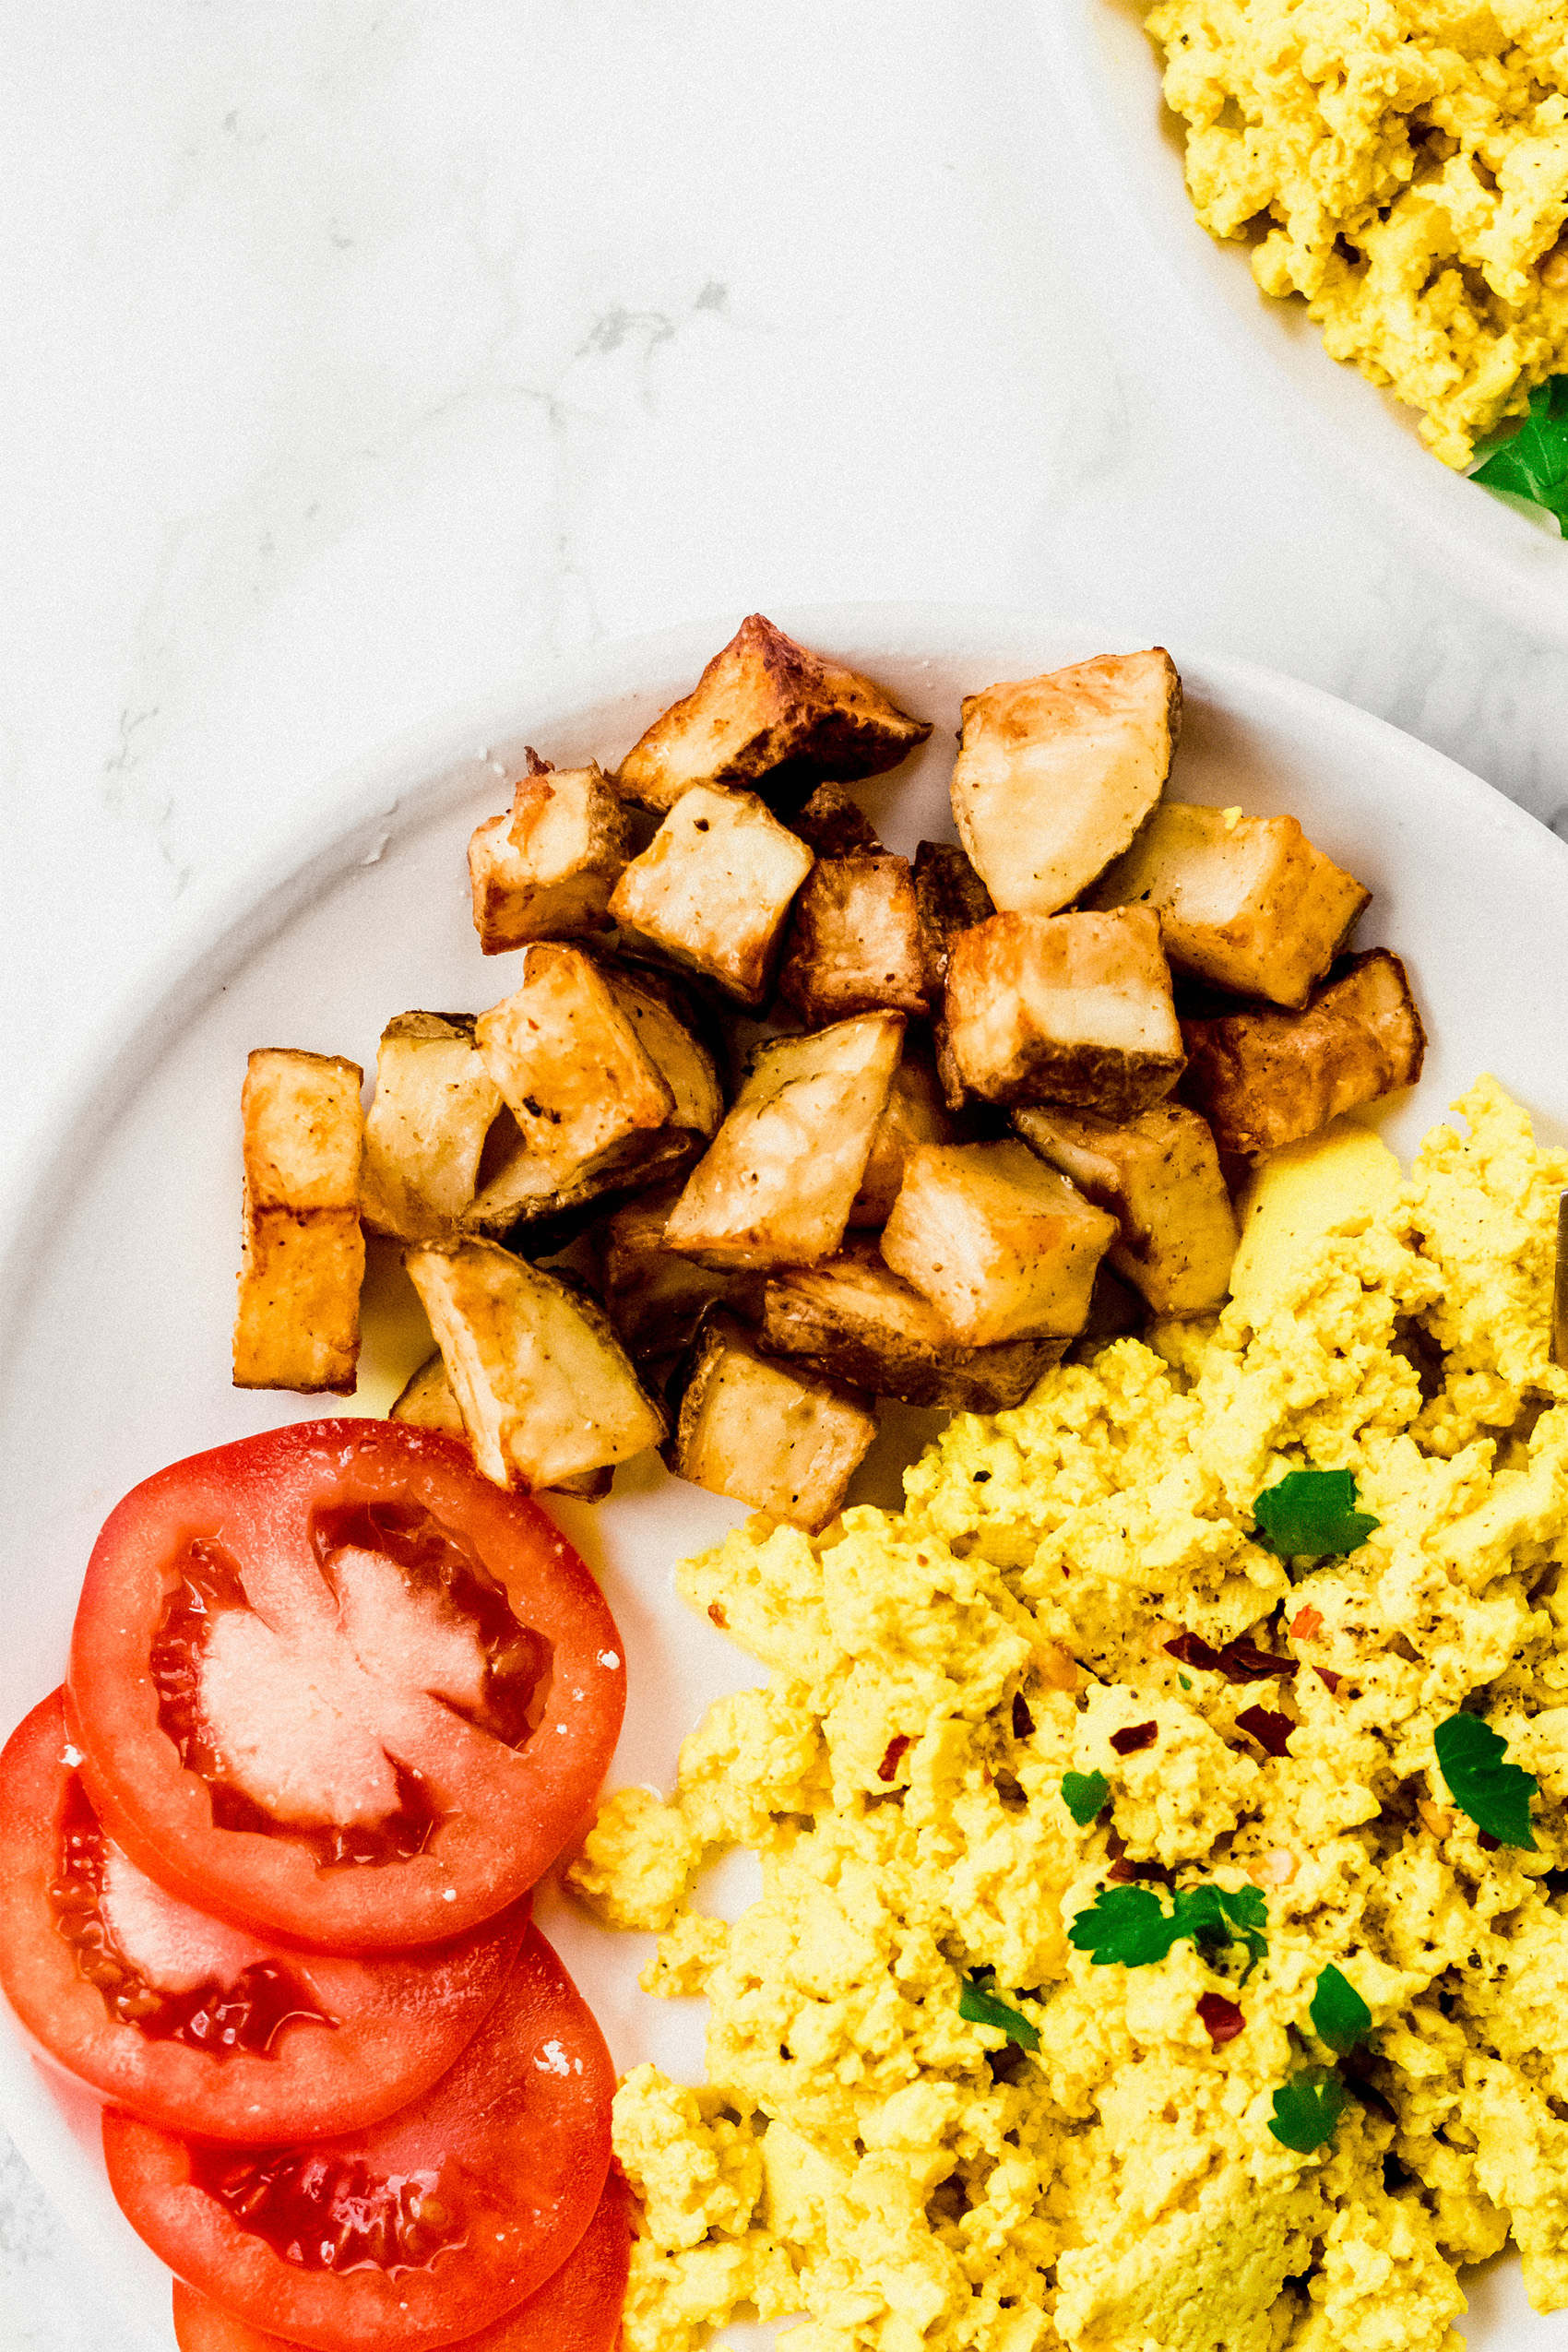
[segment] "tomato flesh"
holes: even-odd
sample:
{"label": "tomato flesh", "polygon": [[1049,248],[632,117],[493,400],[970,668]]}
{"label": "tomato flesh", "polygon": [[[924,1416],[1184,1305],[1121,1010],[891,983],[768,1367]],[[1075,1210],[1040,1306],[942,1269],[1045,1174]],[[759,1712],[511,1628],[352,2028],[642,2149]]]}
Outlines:
{"label": "tomato flesh", "polygon": [[580,1826],[612,1752],[624,1703],[624,1672],[615,1623],[588,1569],[535,1504],[493,1487],[449,1438],[388,1422],[349,1420],[297,1424],[172,1466],[132,1491],[109,1517],[89,1562],[73,1639],[66,1706],[88,1793],[108,1833],[146,1874],[204,1908],[327,1949],[361,1951],[439,1941],[503,1909],[529,1887]]}
{"label": "tomato flesh", "polygon": [[102,2132],[111,2183],[126,2217],[172,2270],[243,2322],[320,2352],[414,2352],[478,2332],[534,2292],[564,2262],[586,2232],[608,2176],[613,2068],[595,2022],[549,1944],[530,1928],[502,1995],[455,2066],[423,2097],[366,2130],[308,2144],[253,2151],[214,2146],[108,2110]]}
{"label": "tomato flesh", "polygon": [[[487,2327],[452,2346],[451,2352],[612,2352],[619,2333],[631,2250],[633,2200],[617,2174],[612,2173],[587,2232],[563,2264],[529,2298]],[[177,2279],[173,2290],[173,2318],[178,2352],[307,2352],[297,2342],[255,2329]]]}
{"label": "tomato flesh", "polygon": [[334,2133],[390,2113],[435,2082],[456,2060],[501,1991],[526,1928],[526,1906],[434,1951],[360,1960],[285,1947],[193,1910],[139,1875],[98,1823],[72,1759],[58,1692],[26,1717],[0,1756],[0,1983],[23,2023],[55,2061],[101,2094],[169,2127],[243,2142]]}

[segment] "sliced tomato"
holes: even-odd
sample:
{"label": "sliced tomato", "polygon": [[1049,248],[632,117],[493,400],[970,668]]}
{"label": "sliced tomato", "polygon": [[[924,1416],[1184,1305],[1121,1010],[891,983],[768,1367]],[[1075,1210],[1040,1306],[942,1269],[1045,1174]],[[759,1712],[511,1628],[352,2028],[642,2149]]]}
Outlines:
{"label": "sliced tomato", "polygon": [[110,2108],[102,2134],[112,2187],[129,2221],[173,2271],[239,2319],[320,2352],[413,2352],[476,2333],[529,2296],[559,2267],[588,2229],[609,2170],[612,2067],[598,2025],[551,1947],[530,1928],[501,1997],[455,2067],[422,2098],[361,2132],[262,2151],[184,2139]]}
{"label": "sliced tomato", "polygon": [[[588,2230],[562,2266],[524,2302],[479,2333],[453,2345],[450,2352],[612,2352],[619,2334],[631,2251],[633,2200],[618,2174],[612,2172]],[[252,2327],[177,2279],[173,2288],[173,2321],[179,2352],[308,2352],[295,2342]]]}
{"label": "sliced tomato", "polygon": [[449,1437],[389,1422],[345,1419],[289,1426],[173,1465],[135,1489],[111,1514],[90,1558],[73,1636],[66,1714],[90,1800],[109,1834],[144,1872],[201,1907],[327,1949],[360,1951],[441,1941],[505,1909],[533,1883],[585,1819],[614,1747],[625,1698],[621,1639],[590,1573],[540,1509],[487,1482]]}
{"label": "sliced tomato", "polygon": [[336,1957],[280,1945],[192,1909],[143,1876],[102,1833],[80,1782],[58,1692],[24,1719],[0,1756],[0,1983],[22,2022],[56,2062],[104,2096],[171,2128],[244,2142],[311,2137],[373,2121],[419,2096],[452,2066],[500,1992],[527,1926],[527,1899],[497,1920],[417,1956]]}

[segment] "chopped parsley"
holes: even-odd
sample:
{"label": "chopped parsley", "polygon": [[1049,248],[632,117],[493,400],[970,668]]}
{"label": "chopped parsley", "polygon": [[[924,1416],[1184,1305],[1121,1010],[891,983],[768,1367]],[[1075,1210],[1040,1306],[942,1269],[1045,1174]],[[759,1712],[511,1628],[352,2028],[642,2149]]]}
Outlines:
{"label": "chopped parsley", "polygon": [[1342,2057],[1372,2031],[1372,2014],[1367,2005],[1337,1967],[1328,1965],[1319,1976],[1309,2012],[1313,2033]]}
{"label": "chopped parsley", "polygon": [[1515,434],[1493,450],[1469,477],[1490,488],[1523,498],[1553,513],[1568,531],[1568,376],[1559,374],[1535,386],[1529,395],[1528,414]]}
{"label": "chopped parsley", "polygon": [[1436,1727],[1434,1740],[1440,1770],[1454,1801],[1481,1831],[1502,1845],[1531,1850],[1536,1847],[1530,1818],[1530,1801],[1538,1788],[1535,1776],[1504,1761],[1506,1741],[1477,1716],[1461,1712]]}
{"label": "chopped parsley", "polygon": [[1070,1771],[1063,1775],[1061,1784],[1062,1800],[1075,1823],[1080,1826],[1087,1825],[1099,1815],[1110,1794],[1110,1784],[1105,1775],[1097,1771],[1085,1775]]}
{"label": "chopped parsley", "polygon": [[973,1972],[962,1980],[957,2011],[963,2020],[999,2029],[1011,2040],[1028,2051],[1037,2051],[1040,2043],[1038,2029],[1018,2013],[998,1999],[992,1989],[995,1971],[987,1966]]}
{"label": "chopped parsley", "polygon": [[1325,1471],[1308,1469],[1290,1472],[1257,1497],[1253,1507],[1256,1525],[1254,1540],[1279,1557],[1343,1555],[1356,1550],[1381,1523],[1374,1517],[1358,1510],[1354,1476],[1349,1470]]}
{"label": "chopped parsley", "polygon": [[1250,1967],[1266,1955],[1266,1906],[1261,1890],[1248,1885],[1231,1892],[1208,1882],[1173,1893],[1173,1908],[1167,1913],[1158,1895],[1146,1884],[1118,1885],[1107,1889],[1072,1921],[1068,1939],[1075,1949],[1089,1952],[1094,1966],[1116,1963],[1131,1967],[1151,1965],[1166,1957],[1178,1941],[1191,1940],[1202,1949],[1214,1950],[1236,1942],[1246,1946]]}
{"label": "chopped parsley", "polygon": [[1347,2103],[1348,2092],[1336,2073],[1326,2068],[1313,2067],[1298,2073],[1275,2093],[1269,2129],[1277,2141],[1295,2151],[1307,2155],[1331,2140]]}

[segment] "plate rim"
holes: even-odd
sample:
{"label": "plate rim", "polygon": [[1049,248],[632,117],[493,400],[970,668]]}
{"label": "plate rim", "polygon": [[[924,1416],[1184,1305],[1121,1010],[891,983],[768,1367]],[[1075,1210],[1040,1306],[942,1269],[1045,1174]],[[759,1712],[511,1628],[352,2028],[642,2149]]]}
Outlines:
{"label": "plate rim", "polygon": [[[1480,490],[1476,529],[1443,505],[1449,490],[1466,481],[1411,441],[1411,455],[1433,469],[1431,500],[1336,423],[1295,380],[1264,333],[1251,329],[1203,265],[1204,245],[1216,245],[1189,209],[1194,245],[1171,232],[1150,159],[1140,141],[1130,137],[1102,67],[1091,18],[1109,0],[1033,0],[1036,30],[1060,83],[1068,92],[1073,123],[1106,200],[1155,263],[1167,297],[1198,317],[1219,359],[1275,409],[1269,430],[1286,450],[1308,443],[1376,502],[1387,522],[1418,529],[1430,567],[1459,576],[1467,592],[1513,624],[1557,643],[1568,641],[1568,537],[1557,540]],[[1150,45],[1150,101],[1159,102],[1159,66]],[[1561,576],[1543,559],[1548,549],[1561,555]],[[1363,384],[1369,400],[1383,398],[1376,386]]]}

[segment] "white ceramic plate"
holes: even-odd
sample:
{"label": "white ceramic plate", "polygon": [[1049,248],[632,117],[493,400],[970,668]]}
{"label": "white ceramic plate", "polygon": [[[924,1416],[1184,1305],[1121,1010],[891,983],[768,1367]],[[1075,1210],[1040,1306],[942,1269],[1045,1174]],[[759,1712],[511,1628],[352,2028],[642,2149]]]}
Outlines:
{"label": "white ceramic plate", "polygon": [[[376,757],[346,779],[283,874],[257,879],[202,954],[137,1008],[90,1093],[65,1116],[32,1200],[11,1232],[0,1286],[0,1726],[8,1727],[61,1680],[80,1576],[99,1525],[120,1493],[172,1458],[313,1413],[307,1400],[233,1391],[228,1351],[239,1230],[238,1095],[247,1050],[264,1043],[345,1052],[370,1069],[385,1019],[409,1006],[481,1008],[505,992],[509,963],[480,956],[466,906],[465,843],[475,822],[504,805],[526,741],[560,764],[616,760],[735,626],[737,616],[599,653],[485,716],[455,719]],[[1544,1133],[1568,1134],[1562,1010],[1568,961],[1568,849],[1530,817],[1432,751],[1310,687],[1175,647],[1187,700],[1175,787],[1182,797],[1299,815],[1310,836],[1374,891],[1360,941],[1395,945],[1407,960],[1431,1039],[1423,1085],[1386,1119],[1389,1138],[1405,1151],[1479,1069],[1491,1068],[1539,1114]],[[562,1506],[558,1515],[601,1579],[625,1639],[631,1703],[612,1779],[671,1786],[677,1743],[714,1694],[761,1679],[747,1659],[674,1597],[674,1563],[744,1515],[741,1508],[671,1480],[651,1460],[623,1473],[609,1504]],[[1014,612],[873,607],[777,613],[780,625],[868,671],[935,731],[906,769],[862,790],[891,846],[951,836],[946,785],[963,694],[1108,648],[1099,637]],[[0,2113],[58,2205],[81,2229],[130,2343],[169,2352],[168,2275],[117,2215],[97,2153],[95,2108],[52,2088],[14,2032],[0,2032]],[[601,1932],[547,1887],[537,1912],[597,2010],[622,2070],[651,2056],[689,2081],[701,2075],[701,2003],[652,2002],[636,1985],[651,1939]],[[373,1310],[358,1410],[382,1411],[429,1342],[388,1311]],[[1505,2267],[1485,2283],[1479,2340],[1524,2344],[1536,2326]],[[888,1429],[862,1474],[862,1493],[894,1502],[909,1426]],[[732,1910],[747,1898],[740,1863],[706,1894],[710,1907]]]}
{"label": "white ceramic plate", "polygon": [[1214,346],[1229,360],[1239,400],[1270,414],[1274,431],[1310,465],[1348,473],[1383,505],[1404,540],[1414,535],[1443,575],[1521,624],[1559,640],[1568,638],[1568,547],[1547,520],[1534,521],[1443,465],[1420,444],[1413,411],[1327,355],[1301,302],[1267,299],[1256,288],[1243,244],[1216,243],[1196,221],[1183,182],[1184,125],[1162,104],[1159,55],[1143,30],[1145,9],[1136,0],[1036,0],[1038,23],[1050,57],[1052,85],[1077,124],[1102,196],[1151,245],[1178,297],[1196,310]]}

